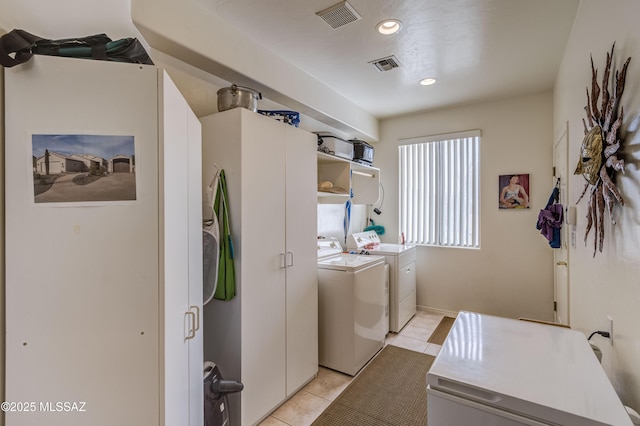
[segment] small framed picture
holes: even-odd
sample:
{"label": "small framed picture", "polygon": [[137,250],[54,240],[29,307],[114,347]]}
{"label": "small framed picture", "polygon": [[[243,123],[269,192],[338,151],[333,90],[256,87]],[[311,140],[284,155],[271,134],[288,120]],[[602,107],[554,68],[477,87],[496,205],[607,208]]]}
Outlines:
{"label": "small framed picture", "polygon": [[137,200],[136,185],[136,162],[134,136],[114,134],[53,133],[37,134],[32,134],[31,158],[33,173],[33,198],[35,203],[76,205],[91,205],[97,203],[131,202]]}
{"label": "small framed picture", "polygon": [[507,175],[499,175],[499,187],[498,191],[499,199],[499,209],[530,209],[529,186],[529,174],[509,174]]}

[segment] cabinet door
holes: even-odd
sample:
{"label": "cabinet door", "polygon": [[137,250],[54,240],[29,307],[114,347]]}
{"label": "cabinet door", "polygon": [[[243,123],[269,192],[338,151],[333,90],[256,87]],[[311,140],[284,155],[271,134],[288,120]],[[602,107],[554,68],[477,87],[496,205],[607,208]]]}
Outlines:
{"label": "cabinet door", "polygon": [[165,425],[177,424],[202,426],[203,422],[203,387],[202,382],[203,360],[203,341],[201,328],[202,290],[202,261],[201,124],[167,74],[163,71],[162,80],[163,121],[162,158],[164,220],[163,225],[164,261],[165,277],[164,281],[165,305]]}
{"label": "cabinet door", "polygon": [[187,130],[188,208],[189,240],[188,254],[189,262],[188,282],[189,310],[196,315],[195,319],[197,327],[194,338],[189,341],[189,426],[200,426],[204,424],[203,403],[204,405],[203,386],[203,293],[202,220],[202,134],[201,123],[189,107],[185,103],[186,109]]}
{"label": "cabinet door", "polygon": [[373,204],[377,202],[379,198],[380,172],[377,168],[362,165],[355,163],[351,163],[351,186],[354,195],[352,202],[355,204]]}
{"label": "cabinet door", "polygon": [[164,394],[164,411],[166,424],[189,424],[189,342],[186,338],[193,330],[193,314],[186,314],[189,308],[189,237],[187,144],[188,124],[185,104],[178,90],[165,73],[162,87],[163,125],[161,160],[162,185],[161,190],[161,205],[164,213],[161,225],[162,263],[164,267],[164,363]]}
{"label": "cabinet door", "polygon": [[[242,230],[241,245],[241,268],[242,338],[241,342],[243,391],[242,396],[242,424],[252,424],[279,404],[285,397],[285,324],[285,189],[285,141],[282,123],[241,108],[236,108],[241,110],[242,118],[241,164],[242,212],[232,212],[234,218],[240,217]],[[229,193],[230,198],[240,194]]]}
{"label": "cabinet door", "polygon": [[316,152],[317,142],[314,135],[289,126],[286,131],[286,231],[287,273],[286,281],[287,381],[287,395],[288,397],[318,372],[318,304],[317,281],[317,206],[316,187],[317,165]]}
{"label": "cabinet door", "polygon": [[398,311],[398,328],[402,328],[416,313],[416,275],[415,260],[399,269],[397,279]]}

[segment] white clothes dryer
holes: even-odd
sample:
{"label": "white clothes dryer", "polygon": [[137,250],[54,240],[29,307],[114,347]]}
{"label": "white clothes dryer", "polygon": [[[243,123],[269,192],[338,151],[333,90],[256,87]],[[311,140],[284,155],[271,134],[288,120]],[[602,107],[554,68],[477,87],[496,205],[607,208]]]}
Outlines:
{"label": "white clothes dryer", "polygon": [[372,230],[350,234],[347,239],[347,249],[356,253],[366,252],[372,255],[380,255],[384,256],[389,267],[389,327],[390,331],[398,333],[416,313],[416,272],[415,268],[416,256],[416,249],[414,244],[398,244],[382,243],[377,233]]}
{"label": "white clothes dryer", "polygon": [[343,253],[340,243],[334,238],[318,239],[319,344],[319,365],[353,376],[384,346],[385,334],[385,259],[381,256],[363,256]]}

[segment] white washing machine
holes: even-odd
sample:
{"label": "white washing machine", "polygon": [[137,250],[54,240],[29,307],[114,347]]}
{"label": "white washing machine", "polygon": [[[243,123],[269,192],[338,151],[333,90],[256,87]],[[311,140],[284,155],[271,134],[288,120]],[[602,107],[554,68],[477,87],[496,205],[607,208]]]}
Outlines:
{"label": "white washing machine", "polygon": [[415,266],[416,252],[415,245],[407,244],[396,244],[382,243],[377,233],[373,230],[350,234],[347,239],[347,249],[356,253],[367,252],[372,255],[380,255],[384,256],[389,267],[389,327],[390,331],[398,333],[416,313],[416,273]]}
{"label": "white washing machine", "polygon": [[318,239],[319,337],[319,365],[354,376],[384,345],[385,333],[385,259],[381,256],[367,256],[342,253],[342,247],[336,238]]}

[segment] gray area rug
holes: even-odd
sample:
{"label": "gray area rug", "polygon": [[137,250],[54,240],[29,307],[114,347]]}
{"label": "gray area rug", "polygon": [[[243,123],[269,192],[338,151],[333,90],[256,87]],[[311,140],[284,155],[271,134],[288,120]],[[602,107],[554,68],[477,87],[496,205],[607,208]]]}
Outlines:
{"label": "gray area rug", "polygon": [[436,357],[405,349],[388,345],[365,367],[338,397],[316,420],[311,426],[383,426],[387,425],[408,426],[423,426],[427,424],[426,374]]}

